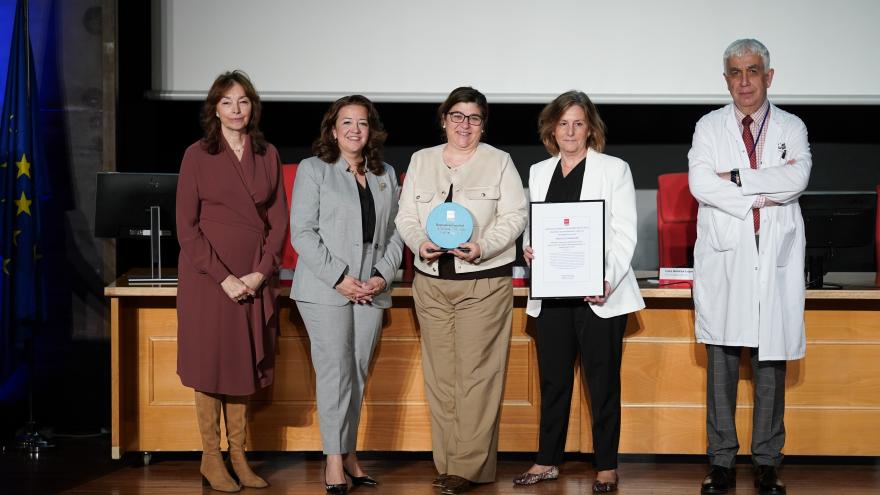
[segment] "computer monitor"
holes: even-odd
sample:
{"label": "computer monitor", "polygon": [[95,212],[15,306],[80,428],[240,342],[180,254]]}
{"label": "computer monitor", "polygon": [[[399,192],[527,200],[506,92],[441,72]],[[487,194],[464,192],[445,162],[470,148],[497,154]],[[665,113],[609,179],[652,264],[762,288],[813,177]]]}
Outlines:
{"label": "computer monitor", "polygon": [[875,220],[877,196],[875,192],[806,192],[799,199],[805,227],[806,243],[806,262],[807,288],[823,288],[823,276],[830,271],[877,271],[874,255]]}
{"label": "computer monitor", "polygon": [[177,278],[163,277],[160,238],[175,236],[175,206],[178,174],[156,173],[136,173],[98,172],[97,177],[95,232],[96,237],[121,238],[149,238],[151,247],[150,273],[149,277],[129,277],[129,283],[175,283]]}

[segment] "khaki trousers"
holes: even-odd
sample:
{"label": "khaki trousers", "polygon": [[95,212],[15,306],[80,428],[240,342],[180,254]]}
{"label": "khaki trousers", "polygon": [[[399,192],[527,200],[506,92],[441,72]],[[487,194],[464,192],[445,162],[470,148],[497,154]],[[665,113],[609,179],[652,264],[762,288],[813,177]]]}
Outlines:
{"label": "khaki trousers", "polygon": [[513,298],[511,276],[471,280],[443,280],[416,274],[413,286],[413,298],[420,326],[423,369],[426,395],[431,412],[433,457],[438,472],[462,477],[474,482],[491,482],[495,480],[500,412],[509,348]]}

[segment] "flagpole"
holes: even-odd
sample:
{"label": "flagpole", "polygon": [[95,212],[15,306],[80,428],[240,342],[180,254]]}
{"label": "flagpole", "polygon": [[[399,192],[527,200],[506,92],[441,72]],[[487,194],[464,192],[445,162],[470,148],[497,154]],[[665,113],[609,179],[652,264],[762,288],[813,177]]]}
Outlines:
{"label": "flagpole", "polygon": [[[16,439],[17,448],[25,451],[31,456],[37,456],[41,449],[55,447],[38,430],[34,415],[34,399],[35,347],[36,338],[40,326],[39,321],[42,316],[38,308],[31,323],[31,334],[27,345],[28,367],[28,420],[21,433]],[[26,72],[26,108],[28,112],[32,112],[34,103],[31,98],[30,76],[31,72],[31,52],[29,30],[29,0],[23,0],[24,28]],[[39,280],[39,264],[35,262],[34,267],[37,291],[40,287]],[[33,127],[33,121],[28,123]]]}

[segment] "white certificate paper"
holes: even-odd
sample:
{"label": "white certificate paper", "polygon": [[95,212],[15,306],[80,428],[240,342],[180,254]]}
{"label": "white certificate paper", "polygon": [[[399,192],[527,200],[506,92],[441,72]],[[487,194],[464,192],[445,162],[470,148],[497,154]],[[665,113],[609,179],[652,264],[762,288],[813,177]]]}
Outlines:
{"label": "white certificate paper", "polygon": [[588,200],[586,201],[551,203],[534,201],[530,206],[530,236],[534,257],[531,266],[531,276],[530,297],[534,299],[561,298],[582,298],[586,296],[601,296],[604,292],[604,200]]}

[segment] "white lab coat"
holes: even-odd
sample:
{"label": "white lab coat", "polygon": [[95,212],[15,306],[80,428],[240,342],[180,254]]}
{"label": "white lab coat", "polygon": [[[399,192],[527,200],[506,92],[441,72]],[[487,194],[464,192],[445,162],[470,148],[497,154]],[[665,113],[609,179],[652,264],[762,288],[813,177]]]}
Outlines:
{"label": "white lab coat", "polygon": [[[730,104],[704,116],[697,124],[689,154],[689,188],[698,202],[697,237],[694,254],[695,268],[693,296],[696,312],[695,332],[698,343],[758,348],[759,360],[793,360],[805,355],[804,311],[805,296],[804,267],[805,242],[804,227],[798,199],[807,186],[812,163],[806,127],[799,118],[772,105],[766,126],[766,140],[757,170],[752,170],[735,116],[734,105]],[[758,193],[781,204],[760,209],[760,254],[755,242],[751,208]],[[730,171],[739,168],[742,187],[718,177],[717,173]]]}
{"label": "white lab coat", "polygon": [[[637,238],[637,220],[634,185],[628,164],[621,159],[590,149],[587,154],[580,200],[602,199],[606,201],[605,216],[605,278],[611,286],[611,292],[603,305],[588,303],[594,313],[601,318],[608,318],[637,311],[645,307],[631,264]],[[531,201],[544,201],[555,169],[560,157],[556,156],[532,165],[529,174],[529,195]],[[528,299],[527,314],[537,318],[541,309],[541,300]],[[527,224],[523,238],[523,246],[530,245],[530,226]]]}

